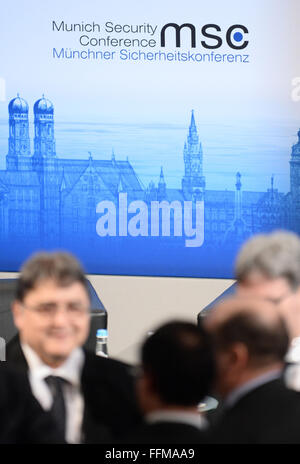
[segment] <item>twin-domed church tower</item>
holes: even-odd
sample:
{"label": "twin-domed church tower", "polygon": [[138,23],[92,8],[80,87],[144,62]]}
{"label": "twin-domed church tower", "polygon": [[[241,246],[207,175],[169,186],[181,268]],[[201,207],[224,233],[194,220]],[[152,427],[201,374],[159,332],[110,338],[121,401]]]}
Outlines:
{"label": "twin-domed church tower", "polygon": [[[9,149],[6,159],[6,167],[8,172],[31,171],[32,180],[36,175],[40,186],[39,205],[39,225],[41,238],[47,235],[49,242],[59,231],[59,220],[57,212],[60,207],[60,192],[58,184],[58,161],[56,157],[54,130],[54,111],[53,104],[47,99],[43,95],[41,99],[37,100],[34,105],[34,149],[33,156],[31,156],[29,129],[28,106],[27,102],[18,95],[9,104]],[[30,185],[24,185],[25,189],[30,190]]]}
{"label": "twin-domed church tower", "polygon": [[24,170],[41,170],[43,160],[56,157],[54,133],[54,119],[53,117],[54,111],[52,103],[44,97],[36,101],[34,105],[34,153],[32,158],[31,156],[29,130],[28,107],[27,102],[18,96],[9,102],[9,151],[6,160],[6,164],[7,170],[15,171]]}

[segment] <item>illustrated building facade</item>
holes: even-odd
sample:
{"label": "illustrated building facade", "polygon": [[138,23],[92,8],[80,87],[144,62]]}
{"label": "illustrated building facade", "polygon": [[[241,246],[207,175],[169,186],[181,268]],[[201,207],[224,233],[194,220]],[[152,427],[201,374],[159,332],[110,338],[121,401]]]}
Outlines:
{"label": "illustrated building facade", "polygon": [[290,163],[290,192],[286,194],[279,192],[274,186],[274,177],[271,178],[270,187],[264,192],[243,191],[241,173],[236,174],[235,190],[207,190],[203,169],[203,149],[198,135],[193,110],[188,135],[183,151],[184,171],[180,188],[176,189],[167,187],[162,167],[157,186],[153,181],[145,188],[128,159],[124,161],[116,160],[114,153],[110,160],[95,160],[90,153],[88,159],[71,159],[59,158],[56,153],[54,126],[54,106],[45,96],[34,103],[34,147],[32,155],[30,147],[28,108],[27,102],[18,96],[9,102],[9,128],[8,151],[5,170],[0,171],[0,236],[27,237],[31,241],[56,245],[62,240],[77,240],[84,236],[96,240],[95,225],[97,220],[96,213],[96,205],[103,200],[111,200],[117,205],[120,192],[127,192],[128,201],[140,199],[149,202],[155,200],[170,201],[204,200],[205,222],[205,246],[243,242],[251,234],[278,228],[288,228],[300,233],[300,129],[298,133],[298,142],[293,146]]}

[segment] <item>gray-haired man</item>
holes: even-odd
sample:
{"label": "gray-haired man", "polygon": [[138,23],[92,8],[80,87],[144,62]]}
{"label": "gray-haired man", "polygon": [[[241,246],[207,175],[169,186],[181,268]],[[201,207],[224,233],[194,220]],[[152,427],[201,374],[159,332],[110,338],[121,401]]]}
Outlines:
{"label": "gray-haired man", "polygon": [[243,246],[236,260],[235,272],[237,280],[237,291],[239,295],[260,297],[265,300],[269,300],[277,305],[283,315],[289,330],[290,340],[290,347],[285,360],[292,365],[286,369],[286,384],[292,388],[300,391],[300,239],[295,233],[283,231],[277,231],[269,234],[261,234],[253,237]]}

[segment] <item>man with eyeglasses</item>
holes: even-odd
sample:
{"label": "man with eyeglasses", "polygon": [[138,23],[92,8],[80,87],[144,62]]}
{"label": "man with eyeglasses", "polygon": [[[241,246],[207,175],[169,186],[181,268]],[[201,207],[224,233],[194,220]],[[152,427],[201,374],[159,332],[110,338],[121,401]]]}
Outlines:
{"label": "man with eyeglasses", "polygon": [[245,243],[236,260],[235,272],[237,280],[237,294],[244,297],[258,297],[276,304],[285,320],[289,331],[290,341],[290,347],[286,357],[285,381],[288,386],[293,389],[300,390],[300,239],[295,233],[284,231],[278,231],[268,234],[258,234]]}
{"label": "man with eyeglasses", "polygon": [[12,307],[15,324],[19,331],[19,338],[7,346],[7,361],[19,368],[28,371],[32,392],[45,410],[50,410],[56,422],[58,429],[64,434],[68,443],[106,443],[120,436],[124,430],[136,425],[139,420],[139,414],[136,407],[133,382],[128,366],[115,360],[99,357],[92,353],[85,351],[82,347],[88,335],[90,320],[90,298],[85,276],[78,261],[68,253],[45,253],[37,253],[24,264],[18,280],[16,298]]}

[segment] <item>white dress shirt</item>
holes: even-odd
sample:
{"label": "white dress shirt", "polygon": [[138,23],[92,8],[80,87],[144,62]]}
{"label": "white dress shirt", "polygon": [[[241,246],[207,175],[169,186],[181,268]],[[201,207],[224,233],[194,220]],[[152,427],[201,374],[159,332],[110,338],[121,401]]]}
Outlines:
{"label": "white dress shirt", "polygon": [[291,364],[286,367],[284,375],[286,385],[291,389],[298,391],[300,391],[300,337],[297,337],[292,340],[289,351],[286,356],[286,362]]}
{"label": "white dress shirt", "polygon": [[63,386],[63,390],[66,408],[66,441],[70,443],[81,443],[81,434],[84,406],[84,400],[81,391],[80,381],[84,360],[84,351],[80,348],[76,348],[62,365],[57,368],[52,368],[44,363],[30,346],[22,343],[21,345],[29,367],[29,379],[33,393],[45,411],[51,408],[53,399],[50,389],[44,379],[50,375],[61,377],[67,381]]}
{"label": "white dress shirt", "polygon": [[159,410],[146,414],[146,420],[149,424],[159,422],[169,422],[182,423],[193,426],[199,429],[205,429],[207,426],[207,422],[205,418],[199,413],[187,412],[163,410]]}

